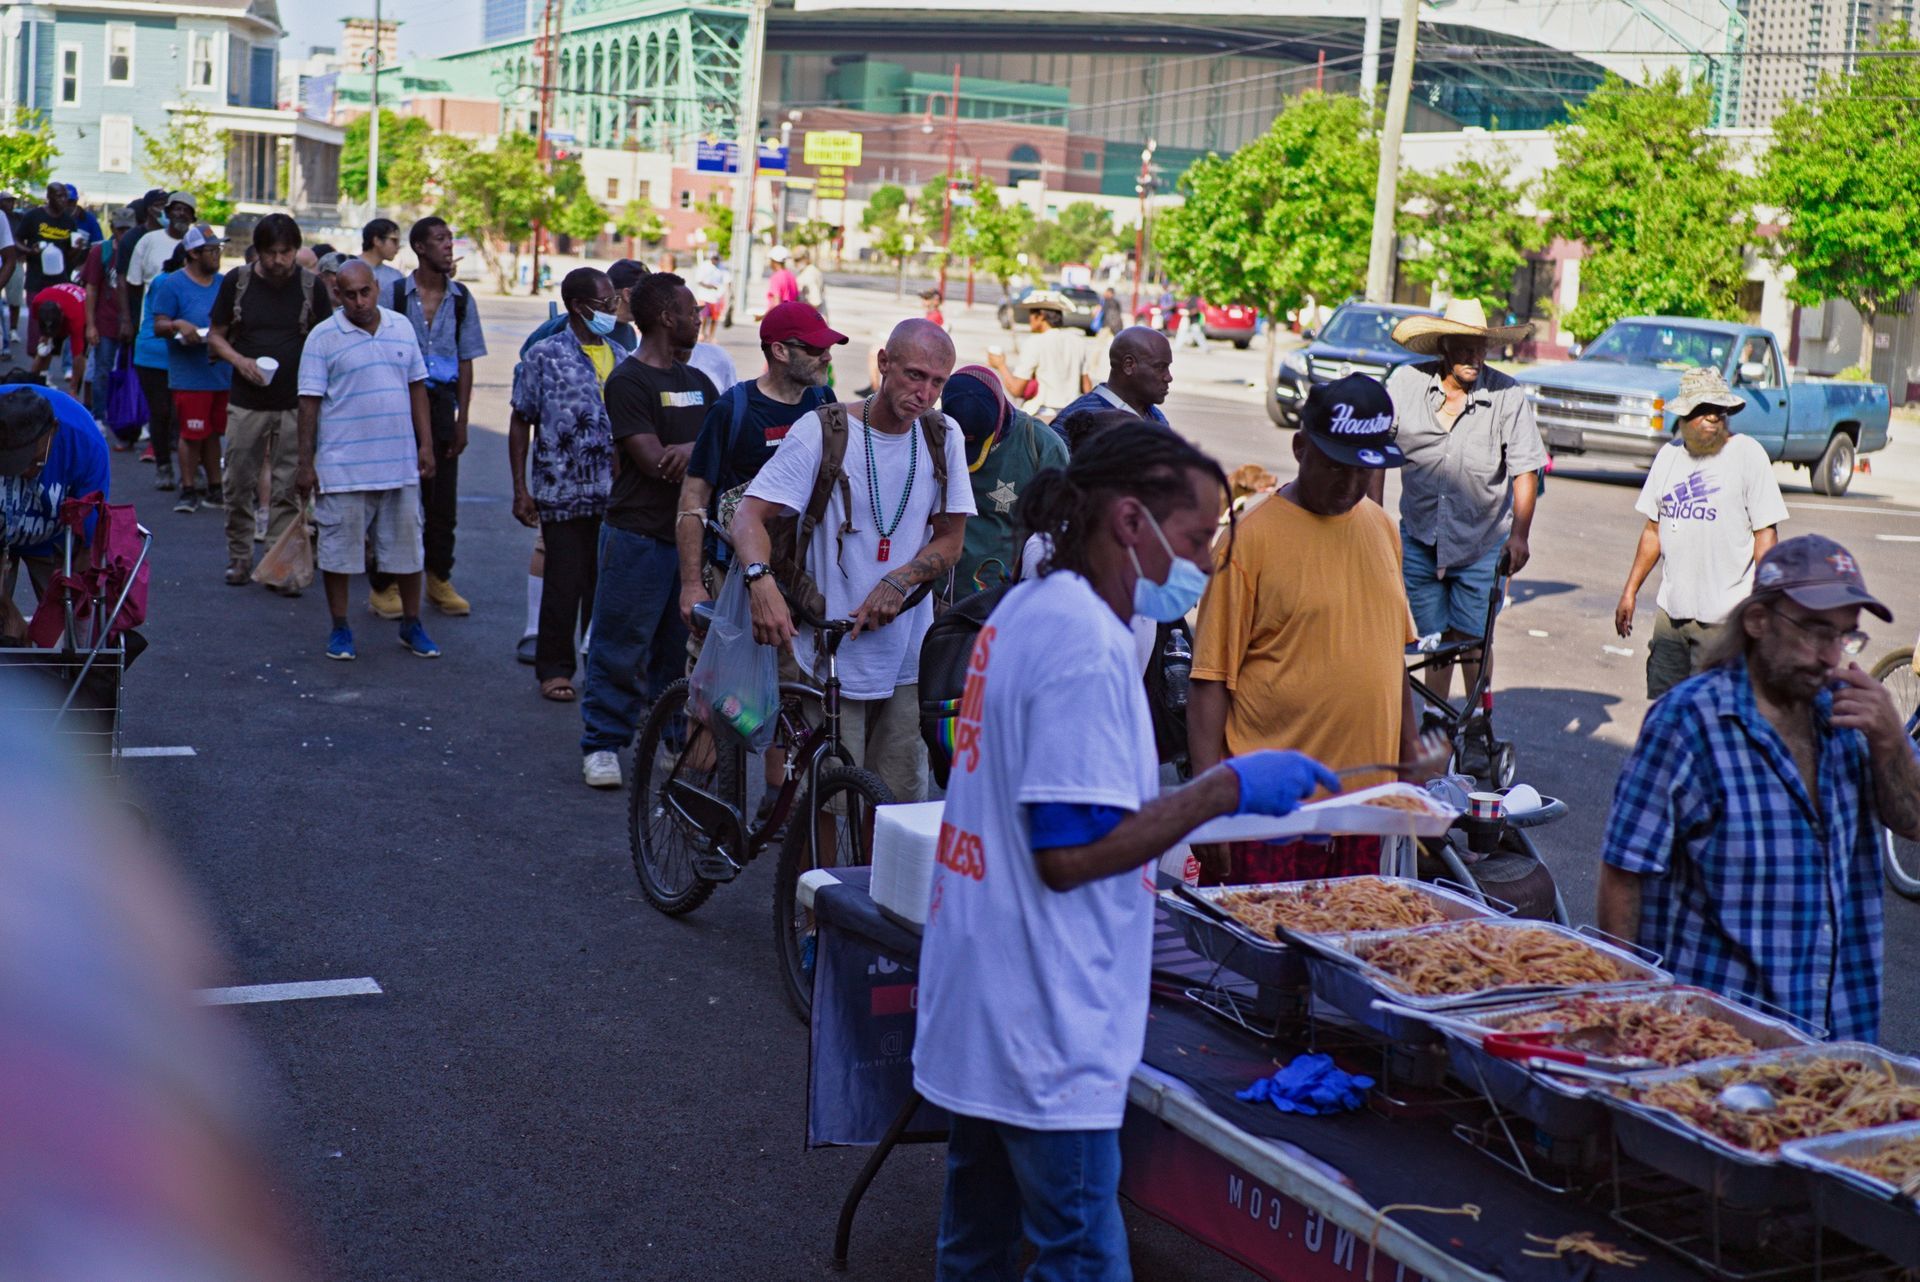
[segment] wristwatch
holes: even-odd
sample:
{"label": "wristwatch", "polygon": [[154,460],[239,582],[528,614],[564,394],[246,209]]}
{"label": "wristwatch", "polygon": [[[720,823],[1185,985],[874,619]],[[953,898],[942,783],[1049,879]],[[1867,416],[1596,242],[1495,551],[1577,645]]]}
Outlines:
{"label": "wristwatch", "polygon": [[745,566],[743,573],[745,582],[750,586],[771,573],[770,567],[765,563],[757,562]]}

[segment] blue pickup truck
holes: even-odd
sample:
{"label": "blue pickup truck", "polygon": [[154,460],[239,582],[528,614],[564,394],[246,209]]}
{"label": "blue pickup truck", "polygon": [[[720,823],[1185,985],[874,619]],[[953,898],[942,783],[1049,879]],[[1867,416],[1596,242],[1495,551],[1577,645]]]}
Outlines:
{"label": "blue pickup truck", "polygon": [[1885,448],[1890,411],[1889,389],[1881,385],[1813,378],[1795,374],[1786,365],[1770,330],[1745,325],[1676,317],[1634,317],[1618,320],[1569,362],[1539,365],[1516,373],[1517,380],[1530,386],[1539,426],[1551,453],[1619,456],[1645,462],[1672,436],[1676,425],[1665,405],[1677,395],[1682,371],[1695,366],[1714,366],[1748,402],[1731,426],[1761,443],[1771,458],[1810,469],[1812,487],[1822,494],[1844,495],[1853,477],[1857,456]]}

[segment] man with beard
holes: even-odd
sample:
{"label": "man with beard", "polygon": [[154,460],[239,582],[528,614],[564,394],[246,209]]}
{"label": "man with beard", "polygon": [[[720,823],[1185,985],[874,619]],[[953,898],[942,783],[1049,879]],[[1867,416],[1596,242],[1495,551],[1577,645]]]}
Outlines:
{"label": "man with beard", "polygon": [[[1530,332],[1531,324],[1491,327],[1478,299],[1454,299],[1441,316],[1411,315],[1395,326],[1393,341],[1435,360],[1400,366],[1386,381],[1399,425],[1396,441],[1407,457],[1401,478],[1400,519],[1406,593],[1420,637],[1439,634],[1447,643],[1480,637],[1485,627],[1498,564],[1504,552],[1514,574],[1526,566],[1539,471],[1548,460],[1525,389],[1510,376],[1486,366],[1487,349],[1519,341]],[[1453,671],[1448,665],[1434,669],[1434,688],[1448,695]],[[1469,690],[1478,679],[1477,665],[1468,664],[1464,677]]]}
{"label": "man with beard", "polygon": [[1656,453],[1635,507],[1646,519],[1615,617],[1616,632],[1623,638],[1630,636],[1637,593],[1657,562],[1663,566],[1654,629],[1647,647],[1647,698],[1655,700],[1695,672],[1713,631],[1751,588],[1755,564],[1777,543],[1777,525],[1789,517],[1765,449],[1750,437],[1732,433],[1729,420],[1746,404],[1715,369],[1698,368],[1687,371],[1672,407],[1680,433]]}
{"label": "man with beard", "polygon": [[212,308],[207,345],[214,356],[233,365],[223,488],[229,561],[224,581],[236,587],[250,582],[258,478],[264,462],[270,474],[268,541],[276,541],[300,514],[293,484],[299,461],[297,412],[299,368],[307,336],[333,312],[330,296],[316,273],[296,266],[302,238],[296,222],[285,213],[264,216],[253,230],[254,262],[226,274]]}
{"label": "man with beard", "polygon": [[1780,542],[1758,562],[1753,592],[1737,604],[1705,653],[1701,674],[1683,682],[1651,709],[1618,782],[1603,844],[1597,915],[1600,928],[1657,952],[1677,979],[1741,1000],[1769,1002],[1837,1040],[1872,1042],[1878,1037],[1884,947],[1880,825],[1907,839],[1920,839],[1920,760],[1888,691],[1852,661],[1869,640],[1857,627],[1862,608],[1890,622],[1892,613],[1866,590],[1857,562],[1845,548],[1816,534]]}
{"label": "man with beard", "polygon": [[19,250],[26,258],[25,290],[29,300],[52,284],[77,283],[91,239],[84,229],[72,195],[66,183],[57,181],[47,184],[45,205],[31,211],[23,218],[17,239]]}
{"label": "man with beard", "polygon": [[630,745],[651,704],[684,669],[685,628],[679,612],[679,563],[675,535],[681,488],[696,439],[718,392],[707,376],[686,363],[699,334],[699,306],[680,276],[657,272],[641,279],[631,292],[630,310],[640,335],[640,348],[615,369],[603,389],[618,464],[599,537],[597,578],[592,609],[593,630],[582,699],[583,781],[591,788],[619,788],[622,782],[618,751]]}

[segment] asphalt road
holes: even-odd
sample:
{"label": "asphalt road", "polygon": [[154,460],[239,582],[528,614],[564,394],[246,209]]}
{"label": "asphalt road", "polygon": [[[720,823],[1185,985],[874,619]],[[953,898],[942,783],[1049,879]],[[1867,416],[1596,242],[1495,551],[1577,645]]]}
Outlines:
{"label": "asphalt road", "polygon": [[[623,795],[590,792],[579,783],[578,708],[540,701],[530,669],[515,664],[531,535],[509,516],[504,403],[514,350],[545,304],[481,297],[491,356],[482,364],[463,486],[457,584],[475,603],[470,619],[426,619],[446,657],[427,663],[405,653],[354,596],[359,662],[325,662],[326,610],[317,589],[296,602],[222,584],[223,543],[216,515],[177,516],[148,489],[150,470],[116,454],[115,483],[157,533],[148,653],[128,678],[125,740],[132,746],[192,746],[195,756],[127,761],[123,772],[198,895],[238,984],[372,976],[382,995],[235,1007],[276,1078],[273,1124],[289,1196],[306,1213],[328,1274],[353,1279],[823,1277],[834,1212],[864,1153],[802,1149],[806,1037],[779,995],[771,937],[770,861],[764,861],[686,920],[665,919],[642,903],[628,864]],[[1630,485],[1556,476],[1541,505],[1532,564],[1500,629],[1497,725],[1518,740],[1523,777],[1574,808],[1540,840],[1576,914],[1590,914],[1593,863],[1610,783],[1643,715],[1641,636],[1619,643],[1609,618],[1636,532]],[[1246,383],[1259,373],[1259,351],[1180,355],[1169,415],[1224,460],[1292,471],[1287,439],[1267,423]],[[855,1238],[854,1279],[927,1277],[939,1208],[941,1149],[900,1150],[869,1195]],[[1793,529],[1819,529],[1850,545],[1903,624],[1876,632],[1873,654],[1907,641],[1920,609],[1908,545],[1879,538],[1920,534],[1920,500],[1818,501],[1792,494]],[[1920,1048],[1920,905],[1890,904],[1888,1043]],[[1247,1277],[1164,1226],[1135,1215],[1136,1270],[1144,1279]],[[902,313],[883,284],[835,289],[833,319],[864,345]],[[964,359],[1000,337],[986,307],[955,317]],[[746,374],[758,367],[752,337],[743,326],[723,335]]]}

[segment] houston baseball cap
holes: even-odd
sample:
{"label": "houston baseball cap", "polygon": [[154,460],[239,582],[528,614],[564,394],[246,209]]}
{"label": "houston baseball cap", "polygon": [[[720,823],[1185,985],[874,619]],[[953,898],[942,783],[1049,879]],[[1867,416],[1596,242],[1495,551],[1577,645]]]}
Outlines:
{"label": "houston baseball cap", "polygon": [[1841,544],[1814,533],[1780,541],[1763,556],[1755,572],[1755,587],[1762,591],[1778,591],[1806,609],[1823,610],[1859,605],[1887,622],[1893,622],[1892,612],[1866,589],[1857,561]]}
{"label": "houston baseball cap", "polygon": [[1396,434],[1394,407],[1383,385],[1367,375],[1353,374],[1312,388],[1300,414],[1301,428],[1320,451],[1337,462],[1367,469],[1399,468],[1406,461],[1401,450],[1392,443]]}
{"label": "houston baseball cap", "polygon": [[760,338],[763,343],[797,341],[812,347],[823,348],[846,343],[850,340],[844,335],[830,328],[814,307],[802,300],[790,300],[777,305],[766,314],[760,325]]}

